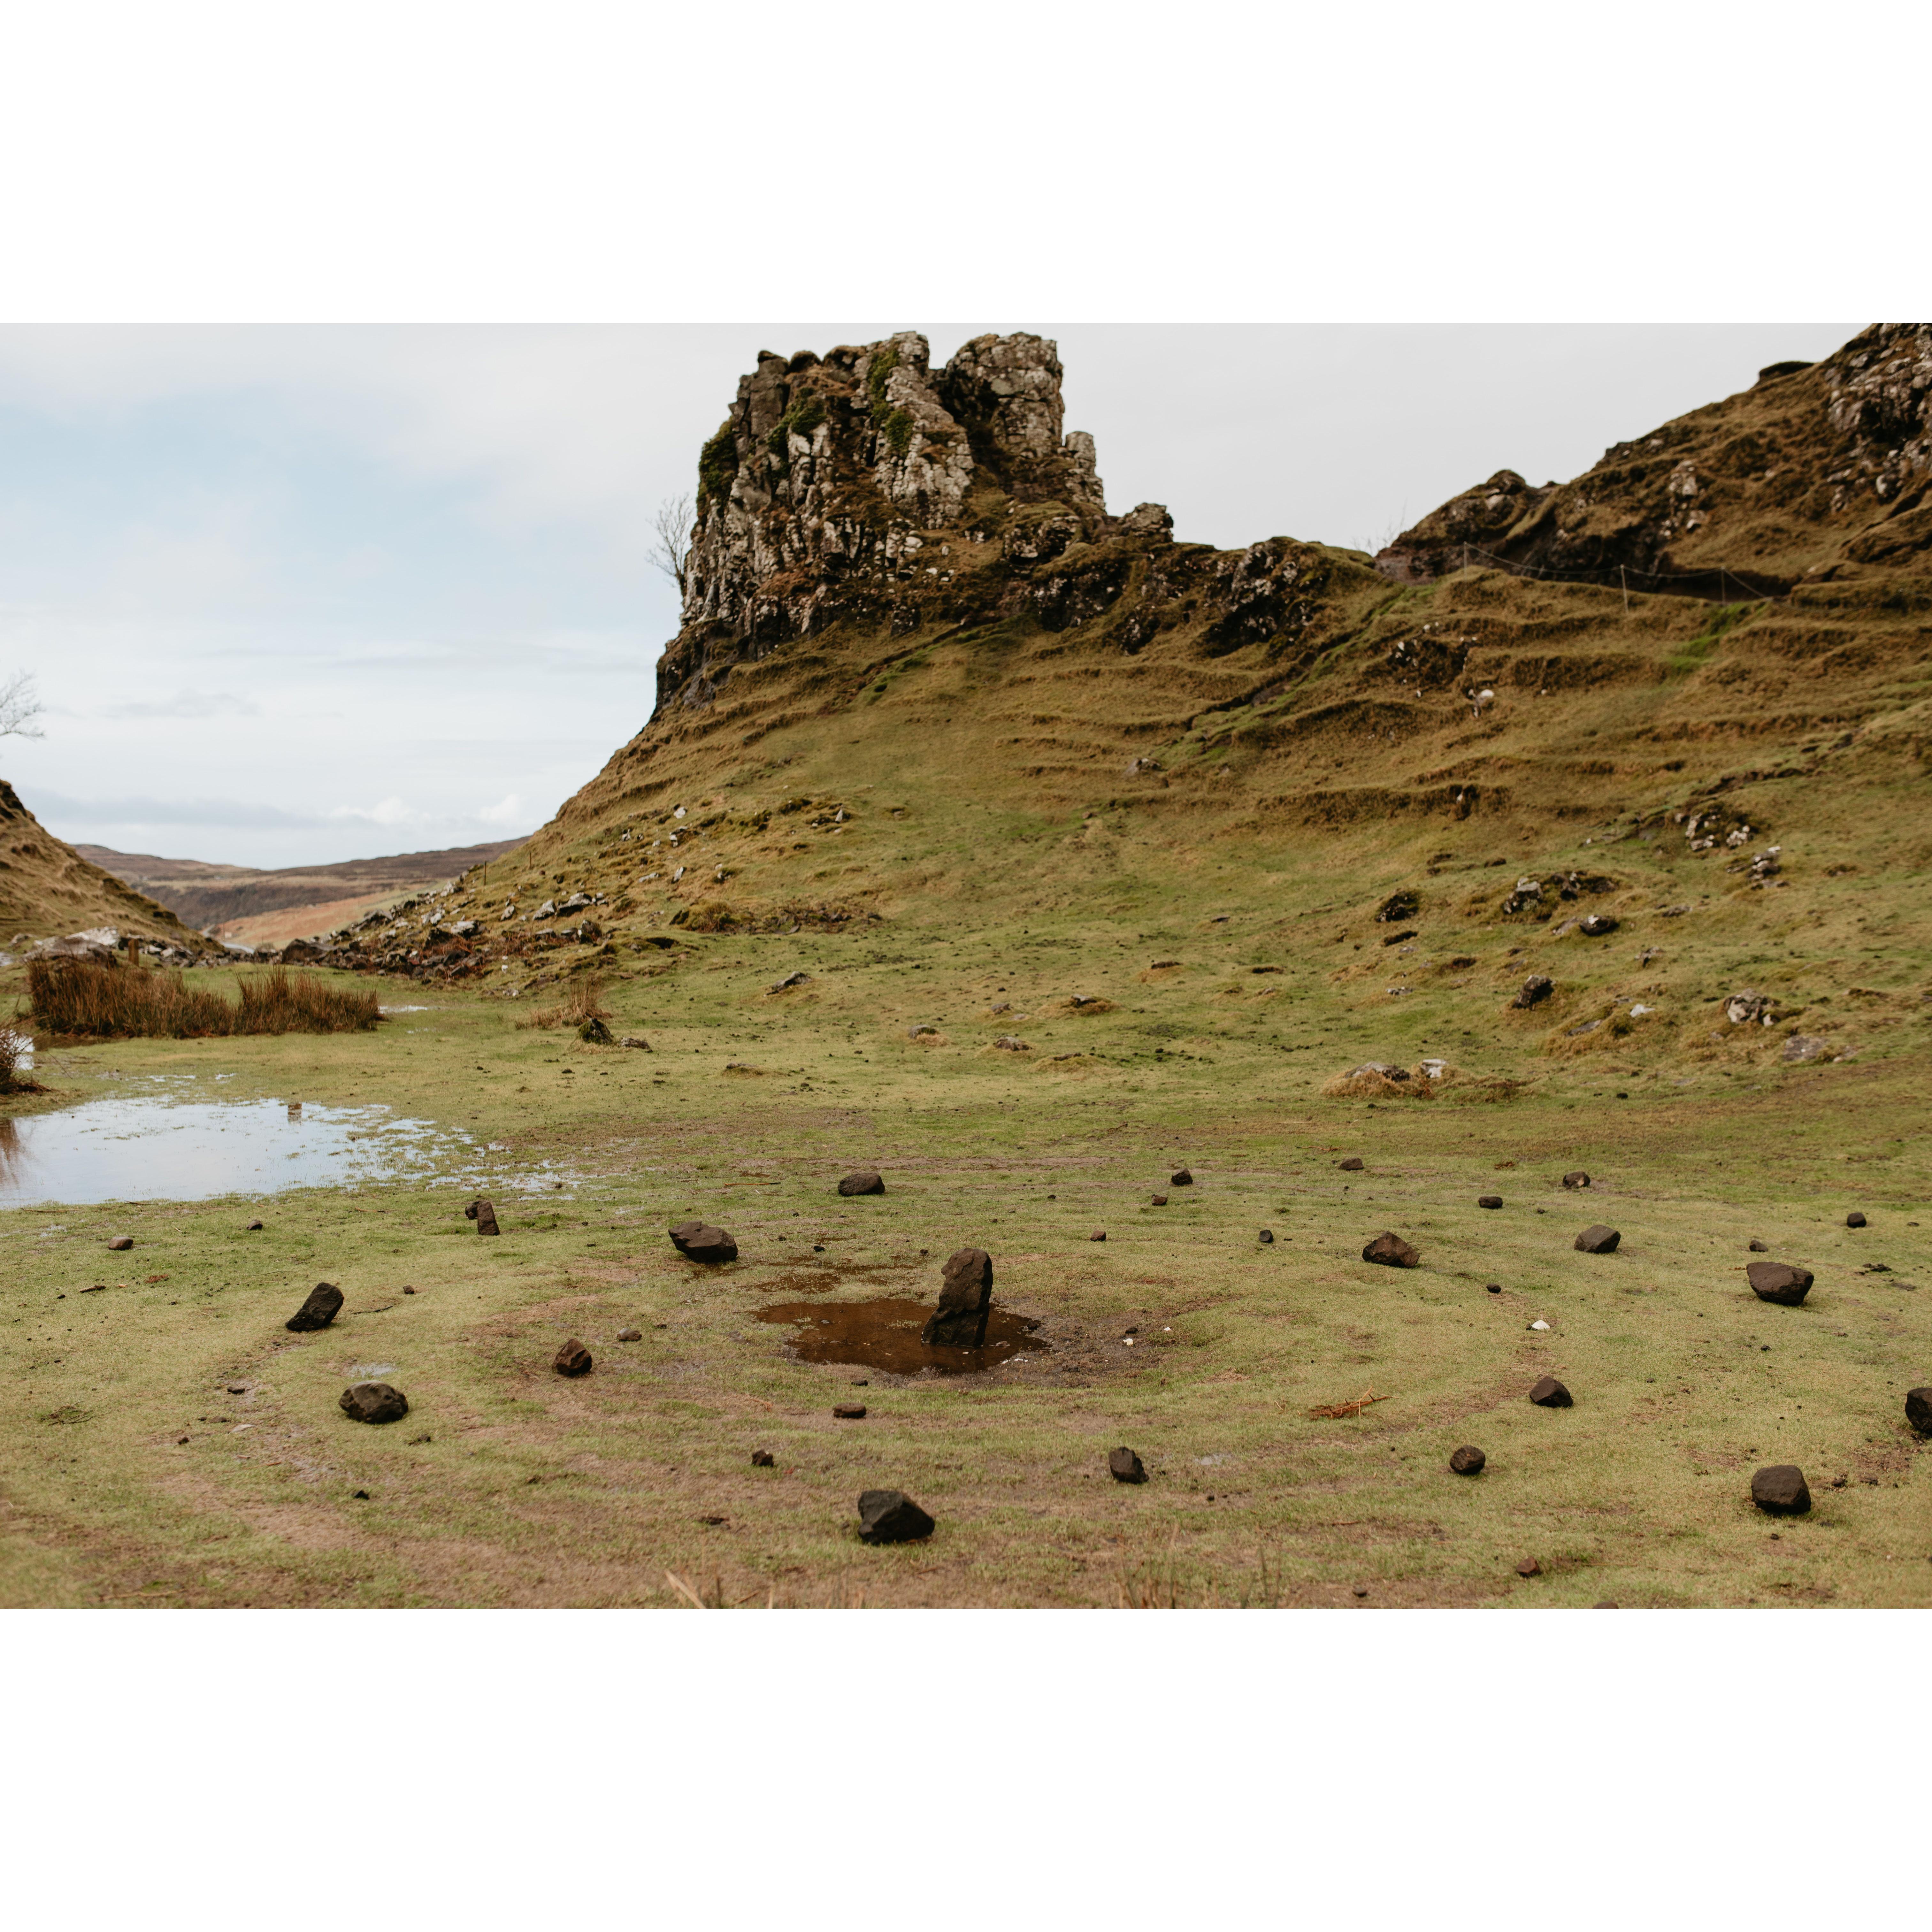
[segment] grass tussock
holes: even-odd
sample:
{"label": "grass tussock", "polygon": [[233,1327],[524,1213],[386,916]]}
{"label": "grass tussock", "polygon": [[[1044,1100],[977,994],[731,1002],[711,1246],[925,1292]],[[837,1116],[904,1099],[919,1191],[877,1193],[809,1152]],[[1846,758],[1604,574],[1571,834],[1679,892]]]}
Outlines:
{"label": "grass tussock", "polygon": [[563,998],[555,1006],[535,1010],[520,1018],[516,1024],[520,1029],[566,1028],[579,1030],[589,1027],[603,1040],[609,1037],[605,1024],[613,1016],[603,999],[606,982],[601,975],[591,974],[565,990]]}
{"label": "grass tussock", "polygon": [[0,1026],[0,1095],[41,1093],[46,1090],[21,1068],[21,1062],[31,1048],[31,1042],[10,1027]]}
{"label": "grass tussock", "polygon": [[234,1004],[211,988],[188,986],[182,972],[72,960],[34,961],[28,967],[30,1016],[36,1028],[58,1039],[171,1037],[349,1032],[373,1029],[382,1018],[374,994],[333,988],[311,976],[290,974],[280,968],[239,979]]}

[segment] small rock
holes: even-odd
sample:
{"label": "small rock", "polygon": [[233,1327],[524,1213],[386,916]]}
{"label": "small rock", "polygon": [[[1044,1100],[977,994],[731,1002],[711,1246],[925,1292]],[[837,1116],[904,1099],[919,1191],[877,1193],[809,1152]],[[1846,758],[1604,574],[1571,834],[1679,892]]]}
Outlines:
{"label": "small rock", "polygon": [[776,1467],[775,1457],[771,1452],[764,1450],[756,1450],[751,1453],[751,1464],[755,1467],[769,1468]]}
{"label": "small rock", "polygon": [[1366,1262],[1406,1268],[1418,1267],[1421,1258],[1418,1251],[1394,1232],[1384,1232],[1375,1238],[1362,1250],[1362,1258]]}
{"label": "small rock", "polygon": [[1534,1557],[1526,1557],[1520,1561],[1516,1568],[1516,1574],[1525,1578],[1533,1577],[1541,1574],[1540,1564]]}
{"label": "small rock", "polygon": [[1803,1474],[1796,1466],[1785,1465],[1760,1468],[1753,1475],[1750,1498],[1760,1510],[1769,1514],[1796,1514],[1809,1510],[1812,1501]]}
{"label": "small rock", "polygon": [[1143,1484],[1148,1480],[1144,1465],[1137,1454],[1124,1445],[1112,1450],[1108,1454],[1108,1466],[1109,1474],[1116,1481],[1129,1484]]}
{"label": "small rock", "polygon": [[1501,1209],[1504,1204],[1502,1197],[1498,1195],[1488,1194],[1478,1196],[1477,1204],[1480,1208],[1492,1210]]}
{"label": "small rock", "polygon": [[983,1345],[992,1299],[993,1270],[991,1258],[983,1250],[967,1248],[957,1251],[944,1264],[942,1289],[936,1311],[923,1327],[920,1338],[927,1346],[978,1348]]}
{"label": "small rock", "polygon": [[850,1420],[865,1419],[867,1414],[866,1407],[862,1404],[842,1404],[833,1406],[831,1412],[835,1419]]}
{"label": "small rock", "polygon": [[1586,916],[1580,922],[1579,930],[1585,935],[1592,937],[1607,936],[1618,930],[1620,922],[1616,918],[1606,914],[1592,914]]}
{"label": "small rock", "polygon": [[1157,1207],[1168,1205],[1168,1196],[1156,1194],[1150,1196],[1150,1204]]}
{"label": "small rock", "polygon": [[400,1292],[405,1295],[414,1295],[418,1291],[412,1286],[404,1286]]}
{"label": "small rock", "polygon": [[680,1253],[692,1261],[713,1265],[734,1261],[739,1257],[736,1241],[727,1232],[700,1221],[687,1221],[670,1229],[670,1238]]}
{"label": "small rock", "polygon": [[400,1391],[385,1382],[366,1382],[353,1384],[344,1390],[339,1400],[340,1408],[353,1420],[369,1424],[387,1424],[400,1419],[409,1412],[406,1400]]}
{"label": "small rock", "polygon": [[861,1493],[858,1501],[860,1540],[871,1544],[922,1540],[931,1535],[937,1525],[929,1515],[902,1492],[890,1490],[869,1490]]}
{"label": "small rock", "polygon": [[1533,975],[1526,979],[1518,994],[1510,1003],[1514,1008],[1526,1010],[1549,999],[1553,993],[1553,981],[1546,975]]}
{"label": "small rock", "polygon": [[1363,1159],[1358,1156],[1351,1156],[1342,1160],[1337,1163],[1338,1170],[1344,1172],[1355,1172],[1364,1171],[1365,1163]]}
{"label": "small rock", "polygon": [[1562,1185],[1567,1189],[1575,1190],[1588,1187],[1591,1184],[1591,1177],[1586,1171],[1576,1170],[1564,1174],[1562,1178]]}
{"label": "small rock", "polygon": [[1500,1294],[1502,1292],[1501,1284],[1487,1284],[1486,1292],[1493,1294]]}
{"label": "small rock", "polygon": [[614,1037],[606,1022],[602,1018],[593,1016],[585,1019],[577,1030],[578,1038],[586,1043],[604,1045],[614,1044]]}
{"label": "small rock", "polygon": [[1620,1240],[1620,1231],[1603,1224],[1592,1224],[1576,1236],[1574,1246],[1577,1251],[1594,1254],[1614,1252]]}
{"label": "small rock", "polygon": [[248,1223],[246,1231],[251,1232],[263,1231],[265,1224],[260,1220],[257,1220]]}
{"label": "small rock", "polygon": [[1259,1244],[1266,1245],[1274,1245],[1275,1238],[1271,1230],[1264,1228],[1259,1231],[1258,1238]]}
{"label": "small rock", "polygon": [[124,1252],[131,1250],[134,1242],[131,1237],[122,1236],[112,1238],[106,1244],[110,1252]]}
{"label": "small rock", "polygon": [[284,1324],[286,1330],[298,1333],[316,1330],[328,1327],[341,1309],[345,1298],[336,1286],[324,1282],[317,1283],[294,1316]]}
{"label": "small rock", "polygon": [[642,1035],[628,1034],[621,1037],[618,1043],[622,1048],[649,1052],[652,1050],[646,1038]]}
{"label": "small rock", "polygon": [[1448,1466],[1453,1472],[1463,1475],[1474,1475],[1480,1473],[1486,1464],[1484,1451],[1476,1447],[1466,1444],[1454,1450],[1449,1459]]}
{"label": "small rock", "polygon": [[779,993],[808,982],[812,976],[807,972],[802,970],[795,971],[773,984],[769,989],[772,994]]}
{"label": "small rock", "polygon": [[1768,1244],[1760,1239],[1754,1238],[1748,1243],[1748,1251],[1761,1253],[1768,1252]]}
{"label": "small rock", "polygon": [[1552,1326],[1546,1319],[1537,1318],[1527,1325],[1528,1330],[1540,1332],[1550,1332]]}
{"label": "small rock", "polygon": [[883,1195],[886,1190],[881,1175],[875,1171],[860,1170],[848,1174],[838,1183],[837,1192],[842,1197]]}
{"label": "small rock", "polygon": [[619,1331],[615,1338],[618,1342],[629,1342],[641,1340],[641,1330],[632,1326]]}
{"label": "small rock", "polygon": [[1096,1231],[1089,1236],[1090,1241],[1103,1242],[1108,1238],[1105,1231]]}
{"label": "small rock", "polygon": [[1921,1435],[1932,1435],[1932,1387],[1919,1387],[1909,1390],[1905,1397],[1905,1413],[1909,1425]]}
{"label": "small rock", "polygon": [[[1846,1216],[1845,1225],[1850,1228],[1862,1228],[1868,1225],[1866,1215],[1861,1210],[1853,1210]],[[111,1245],[119,1246],[124,1244],[115,1244]]]}
{"label": "small rock", "polygon": [[554,1370],[559,1374],[570,1378],[579,1377],[590,1373],[593,1365],[592,1355],[583,1342],[575,1338],[568,1338],[561,1345],[553,1361]]}
{"label": "small rock", "polygon": [[1184,1168],[1170,1176],[1170,1185],[1177,1187],[1184,1187],[1193,1185],[1193,1178],[1188,1168]]}
{"label": "small rock", "polygon": [[1572,1396],[1565,1386],[1552,1376],[1545,1376],[1538,1380],[1529,1392],[1528,1400],[1539,1406],[1556,1408],[1568,1408],[1574,1406]]}
{"label": "small rock", "polygon": [[1756,1262],[1748,1264],[1745,1271],[1750,1286],[1760,1300],[1788,1306],[1802,1304],[1814,1280],[1810,1270],[1780,1263]]}

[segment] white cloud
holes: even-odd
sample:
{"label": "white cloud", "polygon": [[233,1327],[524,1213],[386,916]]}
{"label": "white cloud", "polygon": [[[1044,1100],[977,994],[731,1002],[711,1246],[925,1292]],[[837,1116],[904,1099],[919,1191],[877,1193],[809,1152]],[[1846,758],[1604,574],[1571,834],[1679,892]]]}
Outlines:
{"label": "white cloud", "polygon": [[502,827],[528,826],[532,815],[526,811],[520,797],[513,792],[494,806],[480,808],[474,815],[483,824]]}

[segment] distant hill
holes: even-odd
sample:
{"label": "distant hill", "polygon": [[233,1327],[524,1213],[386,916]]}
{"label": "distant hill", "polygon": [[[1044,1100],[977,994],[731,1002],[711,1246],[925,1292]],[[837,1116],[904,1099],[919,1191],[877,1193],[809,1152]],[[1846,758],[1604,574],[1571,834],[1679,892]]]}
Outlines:
{"label": "distant hill", "polygon": [[205,932],[238,922],[316,906],[324,914],[314,929],[322,929],[342,916],[344,905],[370,904],[437,884],[514,850],[523,841],[514,839],[464,847],[269,870],[122,852],[93,844],[73,848],[83,859],[174,912],[188,926]]}

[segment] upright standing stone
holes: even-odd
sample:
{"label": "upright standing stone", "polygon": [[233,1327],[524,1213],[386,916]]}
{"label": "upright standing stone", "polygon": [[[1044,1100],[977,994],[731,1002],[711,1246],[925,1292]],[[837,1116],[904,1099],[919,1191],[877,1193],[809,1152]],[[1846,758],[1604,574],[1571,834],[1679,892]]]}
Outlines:
{"label": "upright standing stone", "polygon": [[476,1221],[478,1235],[496,1236],[500,1234],[493,1203],[487,1199],[478,1199],[472,1202],[465,1210],[466,1216]]}
{"label": "upright standing stone", "polygon": [[992,1299],[993,1270],[990,1256],[978,1248],[964,1248],[954,1253],[944,1264],[942,1289],[937,1310],[922,1329],[922,1340],[928,1346],[978,1348],[983,1345]]}
{"label": "upright standing stone", "polygon": [[287,1331],[300,1333],[317,1330],[328,1326],[340,1311],[345,1298],[336,1286],[323,1282],[317,1283],[294,1316],[284,1324]]}
{"label": "upright standing stone", "polygon": [[1124,1445],[1111,1451],[1108,1460],[1109,1474],[1116,1481],[1129,1484],[1143,1484],[1148,1480],[1144,1465],[1137,1454]]}
{"label": "upright standing stone", "polygon": [[1904,1406],[1907,1423],[1914,1430],[1922,1435],[1932,1435],[1932,1386],[1915,1388],[1906,1393]]}

